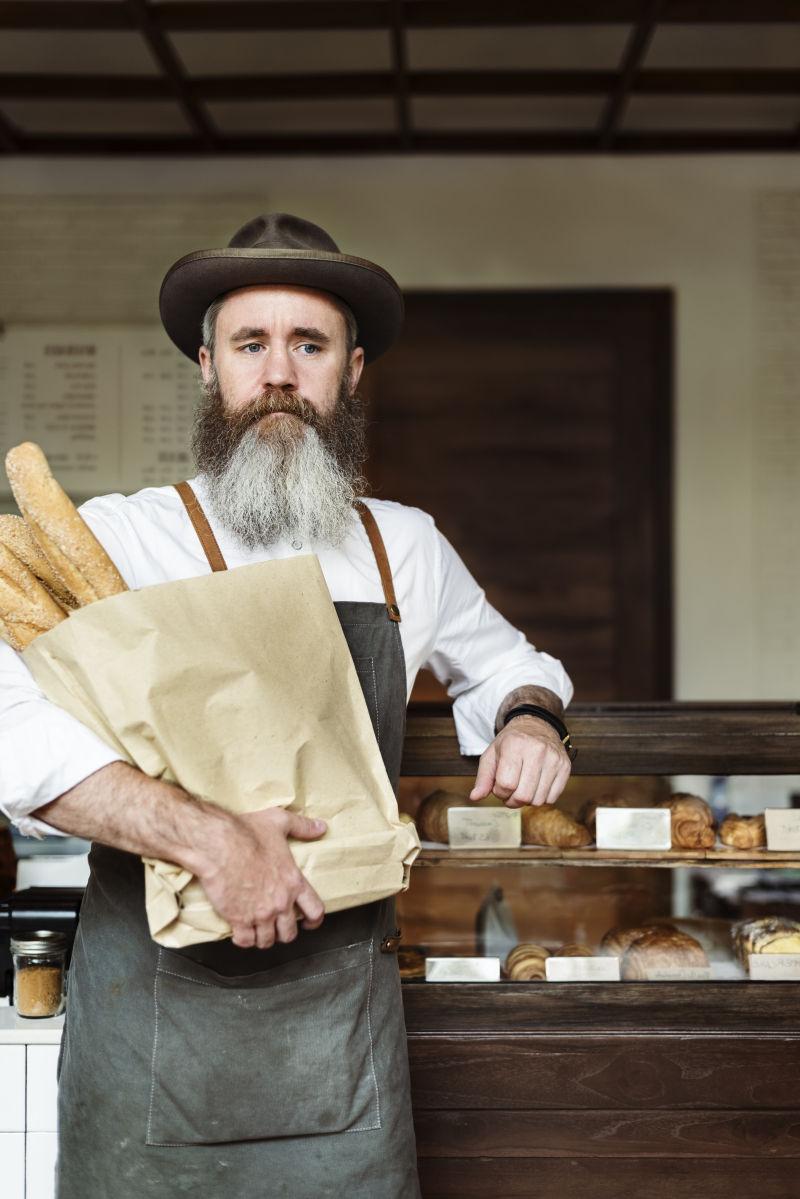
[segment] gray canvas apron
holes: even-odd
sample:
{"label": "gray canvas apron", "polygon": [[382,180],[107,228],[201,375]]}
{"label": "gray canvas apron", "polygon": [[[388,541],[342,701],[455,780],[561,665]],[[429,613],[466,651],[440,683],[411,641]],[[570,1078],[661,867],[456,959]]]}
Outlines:
{"label": "gray canvas apron", "polygon": [[[71,967],[67,1017],[59,1071],[58,1199],[165,1199],[172,1196],[197,1196],[203,1199],[343,1199],[417,1199],[419,1192],[409,1090],[406,1042],[396,956],[391,951],[395,917],[393,899],[326,916],[319,930],[301,930],[295,942],[265,950],[236,948],[229,940],[172,952],[152,942],[146,924],[141,860],[136,856],[95,844]],[[335,606],[359,676],[389,777],[397,786],[405,723],[405,667],[388,561],[373,517],[360,514],[378,560],[387,603],[336,602]],[[226,568],[211,530],[188,485],[179,487],[213,569]]]}

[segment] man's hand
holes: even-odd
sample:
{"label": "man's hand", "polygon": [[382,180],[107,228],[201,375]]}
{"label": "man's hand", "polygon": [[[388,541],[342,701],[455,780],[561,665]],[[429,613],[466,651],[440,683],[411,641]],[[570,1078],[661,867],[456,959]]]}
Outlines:
{"label": "man's hand", "polygon": [[327,824],[278,808],[231,817],[226,836],[221,837],[212,860],[196,872],[214,908],[231,926],[234,944],[244,948],[270,948],[276,941],[288,943],[296,939],[299,919],[304,929],[316,928],[322,923],[324,908],[321,900],[296,866],[288,845],[288,837],[309,841],[322,837]]}
{"label": "man's hand", "polygon": [[517,808],[529,804],[539,805],[556,802],[568,780],[571,767],[569,757],[556,732],[549,724],[533,716],[522,715],[512,719],[497,735],[481,756],[475,784],[469,798],[473,800],[483,799],[493,792],[508,808]]}

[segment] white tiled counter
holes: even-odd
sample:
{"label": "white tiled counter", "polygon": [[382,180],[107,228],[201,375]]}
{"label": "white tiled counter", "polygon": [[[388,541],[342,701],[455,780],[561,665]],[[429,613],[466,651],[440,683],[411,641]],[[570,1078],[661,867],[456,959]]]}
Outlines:
{"label": "white tiled counter", "polygon": [[11,1007],[0,1008],[0,1173],[3,1199],[53,1199],[56,1146],[56,1068],[64,1017],[32,1020],[19,1017]]}

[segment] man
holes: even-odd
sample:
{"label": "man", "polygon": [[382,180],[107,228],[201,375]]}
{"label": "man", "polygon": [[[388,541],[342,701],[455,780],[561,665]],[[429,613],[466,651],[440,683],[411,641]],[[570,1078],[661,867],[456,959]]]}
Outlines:
{"label": "man", "polygon": [[[387,937],[394,925],[391,900],[324,917],[322,902],[294,865],[287,841],[323,837],[324,825],[277,809],[236,817],[130,767],[38,692],[20,660],[7,648],[0,659],[0,783],[7,811],[26,832],[60,830],[93,839],[92,866],[73,963],[60,1082],[59,1199],[131,1199],[193,1193],[208,1199],[345,1196],[349,1199],[411,1199],[418,1194],[398,974]],[[472,799],[494,792],[510,806],[556,801],[570,772],[561,717],[572,690],[560,663],[535,650],[495,612],[427,515],[385,500],[359,503],[365,420],[356,389],[364,365],[388,348],[399,332],[403,303],[397,285],[379,266],[342,254],[324,230],[296,217],[276,213],[245,225],[225,249],[191,254],[170,268],[161,290],[161,319],[178,347],[201,364],[204,392],[193,439],[200,474],[191,484],[104,497],[84,505],[83,515],[132,588],[304,552],[317,553],[357,669],[389,777],[398,782],[407,695],[423,664],[449,683],[462,752],[482,754]],[[140,854],[170,860],[197,874],[216,909],[232,925],[232,940],[181,951],[158,949],[146,933]]]}

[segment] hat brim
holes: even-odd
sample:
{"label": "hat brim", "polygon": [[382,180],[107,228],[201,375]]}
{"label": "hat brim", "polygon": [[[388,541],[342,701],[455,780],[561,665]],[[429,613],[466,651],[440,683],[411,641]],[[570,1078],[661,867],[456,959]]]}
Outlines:
{"label": "hat brim", "polygon": [[170,338],[185,355],[196,362],[202,343],[202,319],[209,305],[221,295],[244,287],[273,284],[300,286],[331,293],[350,307],[358,325],[358,344],[364,348],[366,362],[373,361],[388,349],[398,336],[402,325],[404,306],[399,287],[389,274],[373,263],[347,255],[307,250],[227,249],[194,252],[179,260],[168,272],[162,284],[159,301],[161,319]]}

